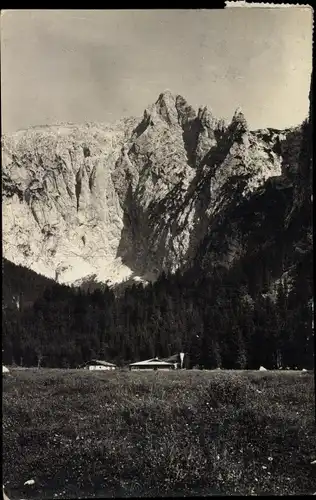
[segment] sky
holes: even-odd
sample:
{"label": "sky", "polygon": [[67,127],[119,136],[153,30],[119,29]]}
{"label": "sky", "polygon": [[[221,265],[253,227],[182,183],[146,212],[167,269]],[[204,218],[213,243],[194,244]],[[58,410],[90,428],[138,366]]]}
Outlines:
{"label": "sky", "polygon": [[141,116],[148,105],[156,101],[160,93],[167,89],[186,98],[194,108],[207,105],[216,116],[230,121],[236,108],[241,107],[251,129],[270,127],[283,128],[300,124],[308,114],[310,79],[312,63],[312,9],[297,6],[289,8],[233,8],[222,10],[148,10],[2,10],[1,15],[1,76],[2,132],[9,133],[32,126],[62,122],[111,122],[126,116]]}

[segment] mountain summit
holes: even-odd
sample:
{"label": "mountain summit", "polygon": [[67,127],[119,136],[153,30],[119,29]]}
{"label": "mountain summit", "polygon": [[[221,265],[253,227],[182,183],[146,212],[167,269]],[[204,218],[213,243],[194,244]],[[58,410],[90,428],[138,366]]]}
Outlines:
{"label": "mountain summit", "polygon": [[[101,282],[119,283],[129,278],[153,280],[164,270],[173,271],[191,264],[201,243],[230,208],[249,198],[271,178],[281,176],[283,157],[289,131],[266,130],[251,132],[243,114],[238,108],[229,124],[215,117],[205,106],[196,112],[183,97],[166,90],[145,110],[141,121],[134,118],[121,120],[111,125],[93,123],[81,125],[68,124],[33,128],[3,137],[3,249],[5,258],[63,283],[78,283],[89,278]],[[292,168],[296,168],[296,157],[294,152],[291,156]],[[232,256],[226,258],[223,248],[222,260],[229,262]]]}

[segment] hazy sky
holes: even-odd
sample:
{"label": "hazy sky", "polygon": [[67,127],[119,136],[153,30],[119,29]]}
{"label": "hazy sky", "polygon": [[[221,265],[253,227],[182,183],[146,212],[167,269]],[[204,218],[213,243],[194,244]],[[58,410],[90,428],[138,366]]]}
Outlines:
{"label": "hazy sky", "polygon": [[1,16],[1,61],[2,129],[4,133],[35,125],[59,122],[110,121],[129,115],[141,116],[145,107],[156,100],[160,92],[166,89],[182,95],[195,107],[206,104],[217,116],[230,120],[236,107],[241,106],[251,129],[269,126],[279,128],[299,124],[308,114],[308,98],[312,60],[312,12],[310,8],[238,8],[221,10],[5,10]]}

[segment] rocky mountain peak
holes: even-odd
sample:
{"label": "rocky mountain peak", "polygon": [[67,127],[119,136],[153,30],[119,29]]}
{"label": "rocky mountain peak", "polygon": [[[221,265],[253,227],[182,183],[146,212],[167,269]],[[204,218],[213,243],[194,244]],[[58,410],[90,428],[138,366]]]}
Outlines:
{"label": "rocky mountain peak", "polygon": [[177,97],[177,94],[173,93],[171,90],[167,89],[164,90],[164,91],[160,93],[156,102],[156,103],[160,102],[164,102],[167,104],[171,102],[174,105],[175,102]]}
{"label": "rocky mountain peak", "polygon": [[193,121],[196,117],[196,113],[194,109],[191,105],[189,105],[185,98],[180,95],[177,95],[176,100],[176,107],[178,114],[178,120],[179,124],[183,127],[185,127]]}
{"label": "rocky mountain peak", "polygon": [[235,112],[233,116],[231,124],[231,128],[235,131],[237,131],[243,133],[248,131],[249,129],[248,124],[244,115],[242,111],[241,107],[238,107]]}
{"label": "rocky mountain peak", "polygon": [[[113,124],[69,124],[31,129],[17,133],[3,139],[3,234],[4,256],[9,260],[64,283],[74,283],[93,275],[100,281],[110,280],[113,284],[137,276],[149,281],[163,270],[175,270],[191,261],[201,240],[210,229],[216,217],[243,192],[250,193],[263,184],[267,178],[281,174],[281,152],[275,152],[274,145],[277,135],[250,132],[242,111],[237,109],[229,128],[222,120],[218,120],[206,106],[201,106],[197,114],[183,96],[166,91],[160,94],[156,102],[146,108],[142,120],[125,119]],[[247,138],[239,142],[240,135]]]}
{"label": "rocky mountain peak", "polygon": [[203,106],[200,106],[198,112],[198,118],[203,128],[213,128],[217,125],[217,121],[213,114],[211,110],[209,110],[207,106],[201,107]]}
{"label": "rocky mountain peak", "polygon": [[160,94],[155,104],[155,110],[160,117],[165,120],[168,125],[178,125],[178,115],[176,107],[176,95],[169,90],[166,90]]}
{"label": "rocky mountain peak", "polygon": [[196,118],[196,113],[192,106],[191,107],[183,96],[173,93],[169,90],[166,90],[161,93],[155,103],[147,107],[144,113],[144,118],[153,125],[155,124],[157,119],[162,120],[169,126],[175,126],[179,125],[184,128],[189,123]]}

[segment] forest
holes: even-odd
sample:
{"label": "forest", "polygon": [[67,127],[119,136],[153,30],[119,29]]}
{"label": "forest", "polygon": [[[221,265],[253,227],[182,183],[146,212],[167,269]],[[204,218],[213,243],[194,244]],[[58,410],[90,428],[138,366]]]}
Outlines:
{"label": "forest", "polygon": [[[285,278],[277,284],[275,294],[264,293],[250,294],[246,276],[242,269],[223,272],[211,277],[204,274],[188,273],[163,274],[153,285],[134,284],[118,296],[107,286],[90,291],[55,284],[48,286],[45,281],[41,283],[43,290],[38,289],[38,294],[31,305],[29,298],[23,302],[24,293],[20,292],[17,302],[3,304],[3,362],[10,365],[74,368],[93,358],[102,359],[115,362],[121,366],[130,362],[157,356],[164,358],[181,351],[188,353],[189,367],[236,369],[258,369],[261,364],[269,369],[302,367],[309,368],[313,367],[312,286],[310,274],[311,257],[308,252],[296,269],[290,285]],[[28,270],[28,288],[34,291],[38,275]],[[10,268],[17,267],[10,263]]]}

